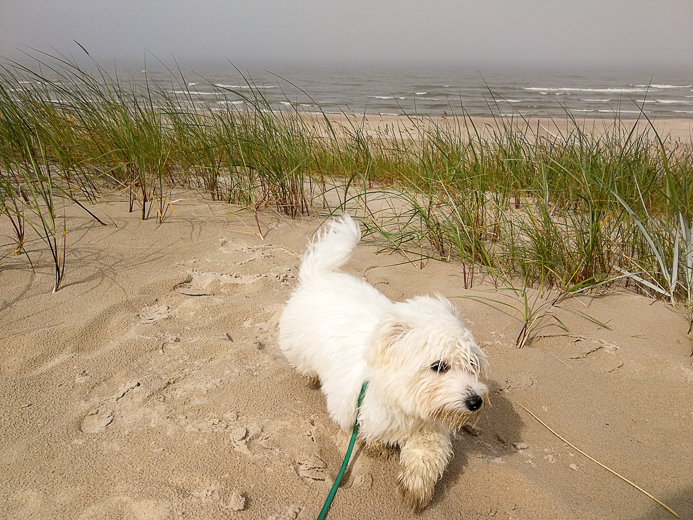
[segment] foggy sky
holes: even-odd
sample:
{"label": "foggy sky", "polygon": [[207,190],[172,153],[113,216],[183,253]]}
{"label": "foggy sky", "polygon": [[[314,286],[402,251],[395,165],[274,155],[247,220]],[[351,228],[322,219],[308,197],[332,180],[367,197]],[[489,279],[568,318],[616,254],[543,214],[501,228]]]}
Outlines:
{"label": "foggy sky", "polygon": [[388,0],[187,0],[0,0],[0,56],[15,59],[30,48],[78,57],[84,53],[72,40],[78,41],[99,62],[144,60],[148,52],[165,61],[173,57],[182,62],[212,62],[226,59],[243,67],[258,63],[389,63],[404,64],[439,63],[480,66],[522,65],[682,67],[693,70],[693,0],[442,0],[438,1]]}

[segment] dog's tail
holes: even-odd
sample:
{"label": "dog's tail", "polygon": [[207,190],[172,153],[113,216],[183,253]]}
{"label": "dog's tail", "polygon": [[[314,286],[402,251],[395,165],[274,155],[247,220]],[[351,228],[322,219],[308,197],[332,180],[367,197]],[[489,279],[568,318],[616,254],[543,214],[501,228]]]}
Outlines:
{"label": "dog's tail", "polygon": [[344,213],[341,217],[335,218],[322,227],[317,236],[309,245],[308,250],[304,253],[299,274],[301,279],[317,274],[336,270],[349,262],[354,254],[355,249],[361,238],[360,226],[348,215]]}

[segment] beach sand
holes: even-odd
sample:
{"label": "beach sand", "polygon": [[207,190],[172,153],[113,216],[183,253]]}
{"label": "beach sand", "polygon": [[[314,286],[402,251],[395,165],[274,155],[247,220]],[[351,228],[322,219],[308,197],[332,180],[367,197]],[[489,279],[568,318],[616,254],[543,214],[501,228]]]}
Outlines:
{"label": "beach sand", "polygon": [[[277,325],[283,305],[295,284],[300,255],[322,220],[318,215],[291,220],[268,209],[258,213],[264,240],[259,237],[253,214],[228,205],[205,202],[199,195],[182,192],[163,225],[128,212],[126,200],[103,202],[90,208],[106,225],[102,226],[76,207],[70,207],[66,272],[63,288],[51,295],[53,274],[47,249],[40,241],[28,244],[35,269],[5,241],[0,268],[0,517],[23,519],[163,519],[176,518],[315,519],[343,460],[349,437],[329,420],[323,396],[289,366],[277,346]],[[464,289],[461,265],[432,261],[411,263],[398,254],[376,254],[377,246],[366,238],[347,269],[395,300],[438,291],[452,299],[490,360],[490,401],[475,429],[455,434],[454,456],[422,518],[441,519],[674,519],[662,506],[578,452],[577,447],[648,491],[686,518],[693,518],[693,420],[691,343],[686,317],[665,303],[624,290],[570,299],[553,311],[570,330],[567,334],[549,318],[542,321],[533,341],[522,350],[513,345],[522,325],[511,307],[465,297],[478,296],[519,304],[507,291],[495,292],[477,276],[473,289]],[[371,458],[358,446],[328,518],[415,518],[400,505],[395,490],[398,461]],[[11,236],[8,222],[1,220],[0,235]],[[572,447],[551,432],[548,426],[576,447]]]}
{"label": "beach sand", "polygon": [[[576,125],[589,136],[599,136],[607,132],[613,132],[615,122],[613,118],[595,119],[594,118],[569,120],[564,118],[551,118],[491,117],[447,117],[437,118],[415,117],[411,118],[387,115],[369,115],[365,117],[353,114],[330,114],[326,117],[335,128],[342,128],[352,132],[354,128],[362,128],[368,136],[386,138],[419,138],[421,133],[437,128],[459,130],[464,136],[468,133],[473,136],[477,133],[484,138],[490,137],[500,127],[513,127],[532,136],[547,137],[551,139],[567,137],[575,130]],[[650,138],[655,139],[655,132],[666,142],[679,142],[689,145],[693,142],[693,119],[654,119],[650,121],[643,118],[639,120],[623,119],[619,121],[624,139],[631,129],[635,129],[634,135],[648,134]],[[309,116],[321,123],[325,121],[323,116]]]}

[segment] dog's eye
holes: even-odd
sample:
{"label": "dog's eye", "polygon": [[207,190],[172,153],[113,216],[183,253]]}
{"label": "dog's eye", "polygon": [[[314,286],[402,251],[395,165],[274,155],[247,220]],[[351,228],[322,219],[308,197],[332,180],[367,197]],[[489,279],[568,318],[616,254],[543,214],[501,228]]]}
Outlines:
{"label": "dog's eye", "polygon": [[430,368],[434,371],[438,373],[442,373],[446,372],[450,369],[450,365],[443,361],[438,361],[434,363],[433,363]]}

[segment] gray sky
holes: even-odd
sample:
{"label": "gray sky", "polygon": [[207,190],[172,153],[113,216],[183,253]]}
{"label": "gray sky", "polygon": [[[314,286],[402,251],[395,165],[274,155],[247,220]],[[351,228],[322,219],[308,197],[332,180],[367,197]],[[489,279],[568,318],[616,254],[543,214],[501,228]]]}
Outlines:
{"label": "gray sky", "polygon": [[173,56],[182,63],[228,60],[242,67],[260,63],[312,62],[445,63],[480,66],[523,65],[684,67],[693,70],[693,0],[408,0],[187,0],[0,0],[0,56],[17,59],[17,49],[33,48],[78,56],[81,52],[73,39],[82,44],[99,63],[108,63],[117,60],[142,62],[147,51],[167,62]]}

